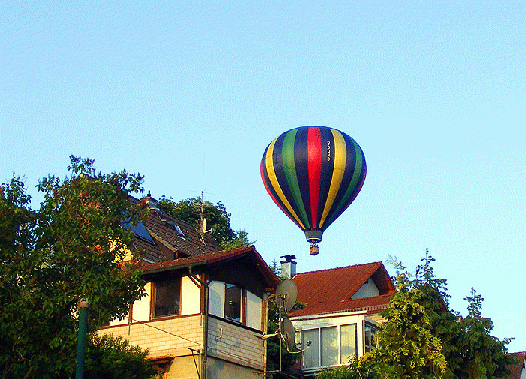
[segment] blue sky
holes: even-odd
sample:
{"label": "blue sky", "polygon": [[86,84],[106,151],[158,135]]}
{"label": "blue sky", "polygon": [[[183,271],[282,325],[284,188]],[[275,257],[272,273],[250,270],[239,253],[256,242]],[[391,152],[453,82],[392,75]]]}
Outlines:
{"label": "blue sky", "polygon": [[[472,286],[484,297],[483,314],[495,322],[494,334],[500,338],[514,336],[510,351],[526,350],[526,304],[524,288],[526,241],[526,21],[526,3],[505,1],[303,2],[112,2],[4,1],[0,3],[0,177],[5,182],[15,173],[23,175],[34,196],[38,179],[50,173],[65,176],[70,154],[96,159],[97,168],[106,172],[124,169],[146,175],[145,186],[155,198],[164,195],[178,200],[199,195],[204,189],[206,201],[222,201],[232,215],[233,228],[246,230],[267,263],[285,254],[296,254],[300,272],[378,261],[394,255],[412,269],[428,249],[436,259],[435,274],[448,280],[452,307],[466,314],[464,298]],[[347,211],[325,232],[319,255],[311,257],[302,232],[277,208],[266,193],[259,175],[259,163],[266,146],[283,131],[303,125],[325,125],[345,131],[361,145],[367,159],[368,175],[360,194]]]}

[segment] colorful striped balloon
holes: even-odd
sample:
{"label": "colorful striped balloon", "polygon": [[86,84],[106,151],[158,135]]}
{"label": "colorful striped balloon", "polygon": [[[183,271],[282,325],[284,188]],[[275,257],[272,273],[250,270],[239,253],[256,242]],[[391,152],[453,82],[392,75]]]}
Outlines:
{"label": "colorful striped balloon", "polygon": [[283,212],[303,230],[308,241],[314,244],[321,241],[323,232],[353,201],[362,187],[366,174],[366,164],[363,152],[358,144],[346,134],[335,129],[323,126],[303,126],[285,132],[275,139],[266,149],[260,166],[261,174],[266,190]]}

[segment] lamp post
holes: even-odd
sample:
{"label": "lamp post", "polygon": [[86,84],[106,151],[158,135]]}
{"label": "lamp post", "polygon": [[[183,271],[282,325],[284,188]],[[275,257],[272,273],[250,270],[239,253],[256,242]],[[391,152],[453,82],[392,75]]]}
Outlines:
{"label": "lamp post", "polygon": [[77,350],[76,373],[76,379],[83,379],[84,373],[84,362],[86,343],[87,329],[88,303],[87,299],[82,299],[78,301],[79,317],[79,327],[77,343]]}

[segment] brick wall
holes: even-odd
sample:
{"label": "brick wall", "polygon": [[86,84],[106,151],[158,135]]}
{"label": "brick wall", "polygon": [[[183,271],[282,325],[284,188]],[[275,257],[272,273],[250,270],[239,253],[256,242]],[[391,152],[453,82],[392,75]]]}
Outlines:
{"label": "brick wall", "polygon": [[196,350],[201,350],[203,343],[203,327],[201,314],[184,317],[177,317],[145,322],[128,325],[112,326],[98,330],[99,335],[111,334],[115,336],[121,336],[129,341],[133,345],[137,345],[144,349],[149,349],[149,357],[176,356],[188,355],[190,352],[189,348]]}

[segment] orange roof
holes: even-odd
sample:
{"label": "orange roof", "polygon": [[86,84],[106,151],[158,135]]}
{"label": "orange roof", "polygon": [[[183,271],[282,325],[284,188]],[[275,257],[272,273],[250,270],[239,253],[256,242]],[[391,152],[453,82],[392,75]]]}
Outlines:
{"label": "orange roof", "polygon": [[[331,313],[343,311],[352,311],[365,310],[369,313],[378,313],[387,307],[390,297],[396,290],[385,268],[381,262],[371,263],[297,274],[293,279],[298,288],[298,302],[306,304],[305,308],[290,313],[291,317]],[[379,296],[354,299],[352,297],[371,277],[379,291]]]}
{"label": "orange roof", "polygon": [[522,351],[524,352],[519,352],[509,354],[513,356],[517,359],[516,363],[511,365],[507,367],[510,371],[510,375],[506,378],[511,379],[520,379],[521,377],[522,372],[524,368],[526,357],[526,352]]}

